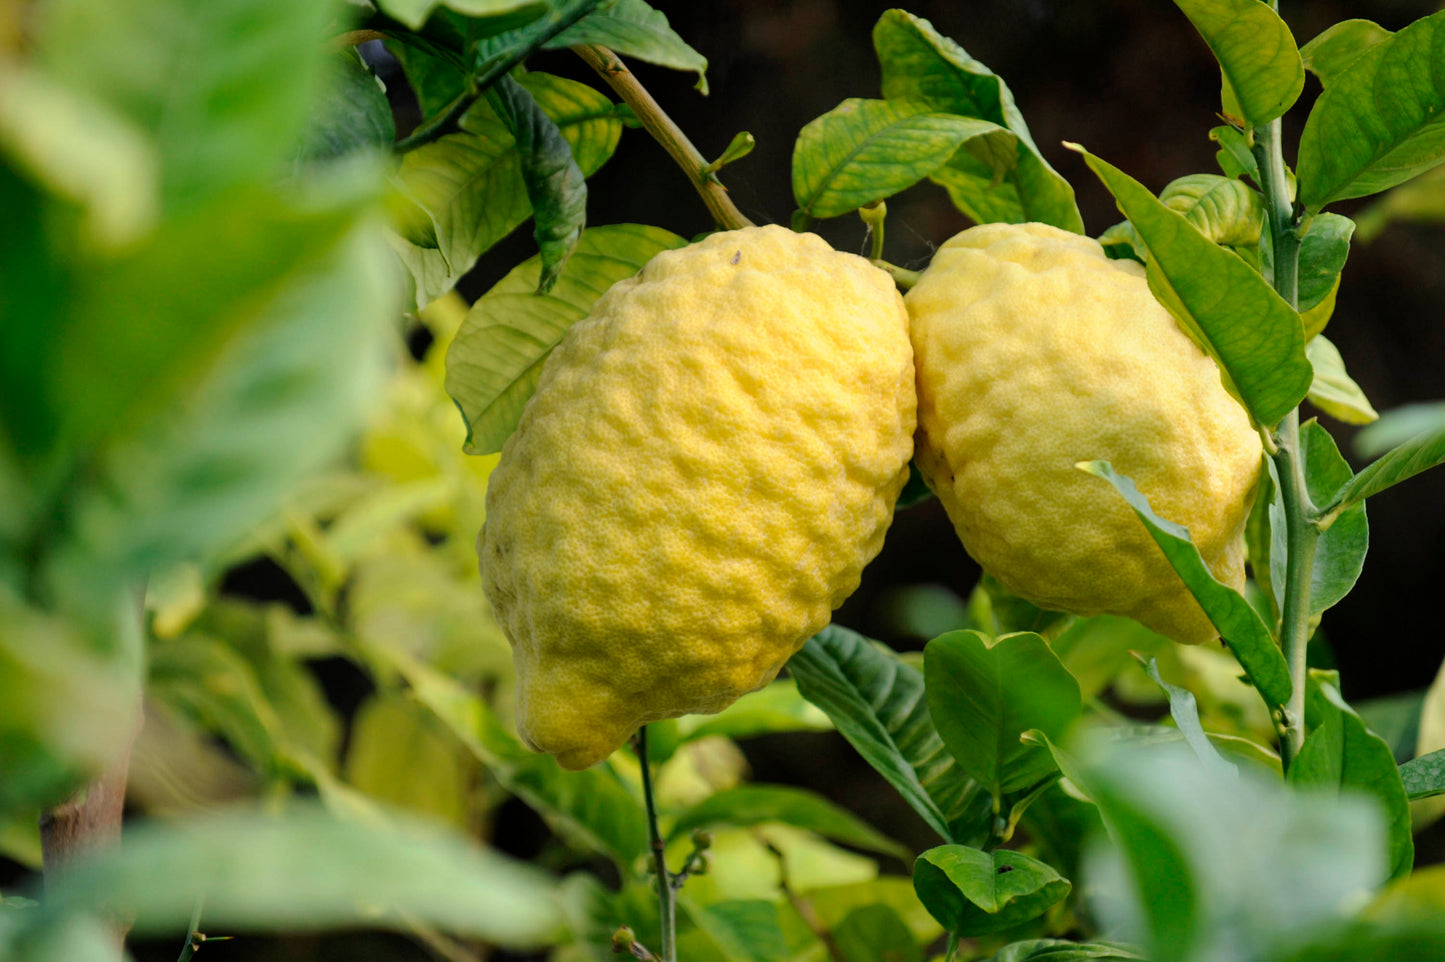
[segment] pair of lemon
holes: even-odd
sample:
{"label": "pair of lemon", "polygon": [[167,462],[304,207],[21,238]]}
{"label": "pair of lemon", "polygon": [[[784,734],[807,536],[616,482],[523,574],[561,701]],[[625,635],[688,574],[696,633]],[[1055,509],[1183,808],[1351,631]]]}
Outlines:
{"label": "pair of lemon", "polygon": [[479,543],[486,592],[515,648],[519,729],[527,743],[576,770],[617,749],[641,723],[691,712],[713,712],[768,681],[852,591],[882,542],[913,457],[971,555],[1010,590],[1045,607],[1085,614],[1121,613],[1181,642],[1209,641],[1216,632],[1132,512],[1106,482],[1074,469],[1078,461],[1104,459],[1135,480],[1158,514],[1185,526],[1218,578],[1239,588],[1244,579],[1242,533],[1260,461],[1260,442],[1244,411],[1223,389],[1218,370],[1151,295],[1139,264],[1110,260],[1094,240],[1041,225],[990,225],[969,229],[946,243],[905,299],[885,272],[812,236],[773,226],[726,232],[656,257],[636,277],[615,285],[557,346],[489,484],[488,519]]}

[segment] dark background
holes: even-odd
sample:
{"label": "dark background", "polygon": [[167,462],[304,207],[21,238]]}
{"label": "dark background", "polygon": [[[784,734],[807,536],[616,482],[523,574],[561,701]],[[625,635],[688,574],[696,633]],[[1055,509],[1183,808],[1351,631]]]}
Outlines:
{"label": "dark background", "polygon": [[[1162,0],[983,0],[967,3],[929,0],[908,6],[1006,79],[1042,153],[1075,186],[1088,231],[1095,236],[1120,219],[1111,199],[1079,158],[1058,144],[1076,140],[1157,191],[1179,175],[1217,171],[1208,130],[1217,123],[1219,76],[1208,50],[1176,7]],[[738,207],[754,221],[787,224],[792,210],[790,164],[793,140],[801,126],[848,97],[879,97],[879,72],[871,47],[871,27],[888,5],[860,0],[698,0],[655,2],[682,36],[709,58],[710,97],[697,95],[689,76],[633,63],[636,74],[707,156],[717,156],[739,129],[754,133],[758,148],[720,174]],[[1436,614],[1445,541],[1445,472],[1422,476],[1371,501],[1372,551],[1355,592],[1325,615],[1323,625],[1352,701],[1425,687],[1445,654]],[[1445,396],[1445,226],[1395,225],[1370,244],[1353,246],[1328,334],[1379,411]],[[966,598],[978,577],[936,500],[899,512],[884,549],[837,620],[903,648],[917,648],[923,640],[899,635],[885,614],[888,592],[900,585],[939,584]],[[757,780],[799,783],[822,792],[919,850],[931,843],[927,829],[834,733],[757,738],[744,745]],[[667,156],[643,131],[628,130],[614,158],[590,181],[589,224],[638,222],[658,225],[690,237],[713,228],[706,211]],[[968,225],[940,189],[925,183],[889,201],[886,257],[906,267],[923,267],[935,246]],[[207,945],[200,955],[212,959],[427,959],[411,941],[372,933],[319,938],[251,939]],[[1283,13],[1301,44],[1337,20],[1361,16],[1394,30],[1438,8],[1437,2],[1386,0],[1352,3],[1287,0]],[[470,301],[535,249],[526,226],[486,256],[461,287]],[[510,802],[494,829],[497,845],[524,857],[536,851],[545,830],[524,806]],[[298,597],[274,570],[258,565],[227,580],[230,590],[272,598]],[[851,215],[813,226],[839,249],[864,252],[863,225]],[[601,85],[575,57],[561,51],[535,57],[531,66]],[[326,679],[338,704],[356,704],[366,682],[359,674],[339,669]],[[178,946],[169,940],[135,946],[139,959],[174,959]],[[1286,155],[1292,156],[1305,111],[1298,108],[1285,121]],[[1352,461],[1352,428],[1324,420]],[[1422,837],[1424,858],[1439,859],[1443,833]],[[1307,104],[1319,91],[1312,77],[1301,100]]]}

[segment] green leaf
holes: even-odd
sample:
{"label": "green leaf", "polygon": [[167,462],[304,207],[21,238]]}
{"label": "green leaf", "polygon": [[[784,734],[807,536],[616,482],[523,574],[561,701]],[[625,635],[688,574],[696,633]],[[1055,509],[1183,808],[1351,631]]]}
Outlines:
{"label": "green leaf", "polygon": [[672,30],[665,15],[642,0],[610,0],[544,45],[548,49],[559,49],[582,44],[596,44],[608,47],[616,53],[668,68],[697,73],[697,89],[706,96],[708,90],[706,76],[707,60]]}
{"label": "green leaf", "polygon": [[1221,66],[1226,85],[1233,93],[1244,121],[1253,126],[1260,126],[1283,115],[1301,94],[1304,82],[1304,68],[1292,34],[1277,12],[1258,0],[1174,0],[1205,40]]}
{"label": "green leaf", "polygon": [[519,423],[524,406],[534,391],[547,357],[572,324],[589,314],[595,302],[612,284],[635,274],[658,252],[683,246],[686,240],[660,228],[625,224],[589,229],[582,234],[576,249],[550,293],[535,295],[541,271],[540,255],[515,268],[474,304],[447,352],[446,389],[458,405],[468,426],[467,453],[482,454],[497,452]]}
{"label": "green leaf", "polygon": [[1205,238],[1181,215],[1165,207],[1137,181],[1074,144],[1114,197],[1121,211],[1132,223],[1150,254],[1149,285],[1197,342],[1219,363],[1226,387],[1241,400],[1255,424],[1271,428],[1305,397],[1313,374],[1304,355],[1303,329],[1298,314],[1242,259]]}
{"label": "green leaf", "polygon": [[1237,775],[1237,769],[1222,758],[1212,744],[1199,719],[1198,708],[1194,695],[1188,690],[1165,681],[1160,673],[1157,659],[1139,657],[1147,674],[1168,696],[1171,715],[1179,731],[1204,768],[1209,769],[1221,777],[1231,777]]}
{"label": "green leaf", "polygon": [[[415,200],[435,219],[438,250],[420,247],[396,237],[392,243],[416,282],[415,304],[419,309],[450,289],[473,266],[480,255],[532,215],[514,138],[485,97],[469,110],[460,123],[461,131],[405,154],[399,175]],[[589,86],[544,73],[529,72],[516,79],[561,131],[582,174],[590,176],[611,156],[620,137],[622,124],[609,98]]]}
{"label": "green leaf", "polygon": [[800,694],[793,679],[783,679],[772,683],[762,689],[745,695],[716,715],[688,715],[678,719],[679,734],[683,742],[720,735],[735,740],[759,735],[799,731],[824,731],[833,729],[832,723],[824,713]]}
{"label": "green leaf", "polygon": [[748,826],[770,822],[780,822],[811,831],[842,844],[903,859],[909,856],[906,848],[821,796],[804,789],[780,785],[744,785],[718,792],[688,809],[677,818],[668,834],[669,840],[679,838],[696,829],[717,825]]}
{"label": "green leaf", "polygon": [[801,215],[806,219],[834,217],[896,194],[933,173],[967,142],[985,140],[1012,154],[1016,138],[1009,131],[991,122],[935,112],[926,104],[896,100],[869,100],[852,98],[807,124],[798,135],[792,162],[793,193]]}
{"label": "green leaf", "polygon": [[1037,728],[1058,740],[1081,713],[1079,685],[1040,635],[1017,632],[992,641],[978,631],[955,631],[933,639],[925,649],[925,678],[929,713],[940,735],[959,767],[995,797],[1029,787],[1055,770],[1047,751],[1020,742],[1021,733]]}
{"label": "green leaf", "polygon": [[844,736],[873,768],[879,772],[943,839],[952,839],[959,820],[968,816],[978,790],[949,753],[929,717],[923,674],[870,640],[835,624],[812,637],[787,665],[803,696],[824,710]]}
{"label": "green leaf", "polygon": [[463,837],[400,822],[386,827],[337,820],[316,810],[301,808],[273,817],[243,812],[127,827],[126,844],[109,849],[103,856],[77,864],[46,895],[56,909],[89,910],[121,905],[139,935],[183,934],[198,900],[204,900],[207,930],[302,931],[361,926],[406,931],[416,923],[515,947],[537,947],[557,940],[563,922],[553,883],[542,873],[490,851],[474,848]]}
{"label": "green leaf", "polygon": [[1288,702],[1292,689],[1288,667],[1269,629],[1244,597],[1215,579],[1189,538],[1187,530],[1154,514],[1147,500],[1130,479],[1116,474],[1107,462],[1081,462],[1080,468],[1110,482],[1132,508],[1232,650],[1254,685],[1271,707],[1283,706]]}
{"label": "green leaf", "polygon": [[1397,761],[1403,762],[1415,756],[1427,689],[1420,689],[1395,694],[1382,696],[1357,702],[1354,707],[1369,729],[1381,736],[1387,743]]}
{"label": "green leaf", "polygon": [[1331,511],[1344,510],[1357,503],[1445,461],[1445,404],[1391,412],[1361,434],[1358,444],[1363,448],[1392,435],[1401,424],[1406,430],[1419,431],[1359,472],[1335,494]]}
{"label": "green leaf", "polygon": [[1160,202],[1170,209],[1180,213],[1206,237],[1217,244],[1244,247],[1258,246],[1264,218],[1263,202],[1260,194],[1237,179],[1210,174],[1195,174],[1179,178],[1170,183],[1159,195]]}
{"label": "green leaf", "polygon": [[646,829],[640,799],[606,764],[575,773],[561,770],[550,757],[529,753],[505,730],[482,698],[442,673],[391,651],[386,660],[406,678],[417,699],[434,713],[495,776],[502,785],[529,805],[566,839],[612,858],[625,873],[631,873],[647,850]]}
{"label": "green leaf", "polygon": [[394,119],[384,90],[378,79],[352,50],[332,55],[328,63],[326,82],[321,96],[312,106],[310,120],[297,153],[298,165],[335,160],[370,151],[380,155],[389,152],[396,135]]}
{"label": "green leaf", "polygon": [[1017,851],[999,850],[991,853],[959,845],[943,845],[925,852],[914,862],[913,881],[920,900],[948,931],[965,938],[997,932],[1034,919],[1067,896],[1073,885],[1047,864]]}
{"label": "green leaf", "polygon": [[543,295],[550,291],[575,247],[585,225],[587,191],[585,177],[573,157],[571,148],[556,125],[524,88],[510,77],[503,77],[489,92],[493,105],[511,132],[521,166],[523,184],[534,213],[534,234],[540,253],[542,271],[536,292]]}
{"label": "green leaf", "polygon": [[905,922],[893,908],[883,904],[862,906],[848,913],[840,923],[832,928],[833,940],[846,962],[877,962],[882,959],[891,962],[924,962],[924,952]]}
{"label": "green leaf", "polygon": [[882,92],[886,99],[922,103],[934,111],[992,122],[1012,132],[1017,138],[1014,166],[999,183],[994,170],[966,152],[955,155],[953,162],[932,175],[934,180],[945,186],[956,206],[976,221],[1043,222],[1079,233],[1084,230],[1071,187],[1040,154],[1005,82],[952,40],[939,34],[928,21],[897,9],[885,11],[873,29],[873,42],[882,71]]}
{"label": "green leaf", "polygon": [[541,14],[548,4],[543,0],[376,0],[378,8],[413,30],[419,30],[438,6],[472,17],[485,17],[522,12]]}
{"label": "green leaf", "polygon": [[1366,727],[1363,721],[1343,699],[1330,673],[1311,671],[1306,717],[1311,731],[1288,773],[1291,784],[1362,793],[1373,797],[1386,816],[1388,860],[1390,875],[1396,878],[1407,876],[1412,867],[1414,854],[1408,796],[1389,745]]}
{"label": "green leaf", "polygon": [[1367,50],[1391,37],[1391,32],[1368,20],[1352,19],[1334,24],[1320,33],[1300,50],[1305,68],[1316,75],[1323,86],[1329,86],[1343,73],[1350,63]]}
{"label": "green leaf", "polygon": [[1174,643],[1130,618],[1110,614],[1076,619],[1050,644],[1053,652],[1078,682],[1082,698],[1087,702],[1109,687],[1130,662],[1130,653],[1136,651],[1151,652],[1171,649]]}
{"label": "green leaf", "polygon": [[[1344,598],[1353,587],[1362,569],[1368,545],[1368,527],[1364,503],[1356,503],[1336,516],[1328,528],[1321,532],[1316,545],[1310,597],[1310,616],[1317,616]],[[1331,435],[1312,419],[1302,426],[1300,433],[1301,458],[1304,464],[1306,484],[1313,502],[1326,505],[1333,493],[1350,480],[1353,472],[1339,452]],[[1283,583],[1284,570],[1275,570],[1270,574],[1277,583]]]}
{"label": "green leaf", "polygon": [[1301,134],[1298,160],[1299,202],[1312,213],[1330,203],[1382,191],[1422,173],[1445,159],[1445,34],[1444,12],[1417,20],[1394,35],[1370,47],[1346,65],[1317,99]]}
{"label": "green leaf", "polygon": [[1363,242],[1371,241],[1393,222],[1398,221],[1437,224],[1445,221],[1445,166],[1434,168],[1414,179],[1391,190],[1355,214],[1357,225],[1356,238]]}
{"label": "green leaf", "polygon": [[1221,149],[1216,153],[1216,158],[1222,171],[1231,178],[1247,177],[1258,184],[1260,179],[1257,162],[1242,132],[1237,128],[1230,126],[1221,126],[1210,129],[1209,138],[1220,145]]}
{"label": "green leaf", "polygon": [[1141,952],[1155,962],[1216,958],[1278,958],[1287,947],[1312,938],[1339,918],[1341,908],[1385,879],[1384,837],[1375,805],[1355,796],[1334,797],[1291,790],[1274,778],[1242,770],[1238,778],[1221,778],[1199,765],[1197,758],[1181,744],[1146,744],[1127,740],[1084,752],[1090,760],[1082,776],[1084,788],[1098,805],[1113,844],[1093,846],[1086,858],[1084,876],[1091,889],[1120,894],[1096,903],[1101,927],[1141,946]]}
{"label": "green leaf", "polygon": [[1106,962],[1141,960],[1145,958],[1122,944],[1098,942],[1079,943],[1056,939],[1036,939],[1012,943],[984,962],[1031,962],[1036,959],[1042,962],[1086,962],[1090,960],[1102,960]]}
{"label": "green leaf", "polygon": [[1298,271],[1298,302],[1304,317],[1305,335],[1307,342],[1322,331],[1333,309],[1334,297],[1349,250],[1350,240],[1355,228],[1353,221],[1338,214],[1324,213],[1314,216],[1300,240]]}
{"label": "green leaf", "polygon": [[725,959],[738,962],[785,962],[789,957],[788,947],[778,920],[778,908],[774,903],[760,899],[730,900],[715,902],[706,906],[696,906],[690,899],[681,898],[681,905],[693,921],[722,952]]}
{"label": "green leaf", "polygon": [[1415,800],[1445,794],[1445,748],[1410,760],[1400,766],[1400,774],[1408,799]]}
{"label": "green leaf", "polygon": [[393,694],[377,694],[362,704],[353,720],[344,767],[346,782],[388,807],[429,817],[464,832],[468,827],[471,772],[463,762],[456,739],[443,727],[434,714],[413,700]]}
{"label": "green leaf", "polygon": [[335,7],[330,3],[293,3],[288,0],[218,0],[199,5],[182,0],[121,0],[98,7],[83,0],[61,0],[47,5],[37,42],[36,60],[78,93],[102,102],[151,135],[160,161],[163,205],[170,210],[190,207],[276,172],[294,149],[320,84]]}

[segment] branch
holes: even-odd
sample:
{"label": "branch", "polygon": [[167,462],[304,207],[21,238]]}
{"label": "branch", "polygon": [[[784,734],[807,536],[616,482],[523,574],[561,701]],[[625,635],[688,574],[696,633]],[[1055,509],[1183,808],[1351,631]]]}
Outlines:
{"label": "branch", "polygon": [[616,55],[608,48],[598,45],[579,45],[572,48],[617,94],[633,111],[642,125],[674,160],[687,176],[719,227],[726,229],[738,229],[755,225],[732,204],[726,189],[709,168],[709,163]]}

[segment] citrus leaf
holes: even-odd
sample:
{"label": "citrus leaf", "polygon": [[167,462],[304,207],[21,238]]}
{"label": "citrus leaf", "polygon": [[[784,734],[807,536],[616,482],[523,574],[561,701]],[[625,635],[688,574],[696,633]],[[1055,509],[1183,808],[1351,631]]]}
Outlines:
{"label": "citrus leaf", "polygon": [[585,224],[587,192],[585,177],[572,155],[571,148],[556,125],[524,88],[510,77],[503,77],[487,94],[511,132],[521,166],[522,180],[534,214],[534,235],[540,252],[541,272],[537,292],[543,294],[550,291],[575,247]]}
{"label": "citrus leaf", "polygon": [[810,831],[846,845],[903,859],[908,857],[907,849],[851,814],[813,792],[789,786],[756,784],[740,786],[718,792],[685,811],[677,818],[668,834],[669,840],[679,838],[694,830],[715,825],[748,826],[772,822],[780,822]]}
{"label": "citrus leaf", "polygon": [[1364,432],[1358,444],[1363,448],[1375,438],[1382,440],[1406,419],[1412,435],[1362,470],[1343,486],[1335,496],[1331,510],[1342,510],[1445,461],[1445,406],[1435,405],[1391,412]]}
{"label": "citrus leaf", "polygon": [[1017,139],[1015,162],[1000,183],[994,166],[986,165],[965,150],[933,174],[933,179],[945,187],[956,206],[976,221],[1043,222],[1082,234],[1084,229],[1071,185],[1051,167],[1038,150],[1005,82],[952,40],[939,34],[928,21],[895,8],[884,13],[874,27],[873,42],[882,71],[882,92],[886,99],[921,103],[934,111],[991,122],[1012,132]]}
{"label": "citrus leaf", "polygon": [[1067,896],[1073,885],[1047,864],[1017,851],[999,850],[991,853],[960,845],[943,845],[925,852],[914,862],[913,879],[918,897],[946,930],[960,937],[971,937],[1001,931],[1036,918]]}
{"label": "citrus leaf", "polygon": [[1200,721],[1196,699],[1189,690],[1165,681],[1160,673],[1157,659],[1139,657],[1149,678],[1165,692],[1169,700],[1170,714],[1184,739],[1204,767],[1223,777],[1237,776],[1237,769],[1224,760],[1212,744]]}
{"label": "citrus leaf", "polygon": [[1304,319],[1305,337],[1307,342],[1323,330],[1333,308],[1334,298],[1349,251],[1350,240],[1356,225],[1348,218],[1332,213],[1322,213],[1313,218],[1300,240],[1298,271],[1298,302]]}
{"label": "citrus leaf", "polygon": [[871,962],[885,959],[889,962],[924,962],[924,952],[908,926],[896,910],[884,903],[859,907],[850,912],[831,930],[834,940],[846,962]]}
{"label": "citrus leaf", "polygon": [[1175,0],[1176,4],[1187,16],[1204,39],[1220,64],[1227,88],[1232,91],[1242,119],[1252,126],[1259,126],[1283,115],[1301,94],[1304,81],[1304,68],[1293,37],[1285,23],[1271,7],[1256,0]]}
{"label": "citrus leaf", "polygon": [[1127,962],[1146,959],[1122,944],[1099,942],[1078,943],[1059,939],[1037,939],[1011,943],[984,962],[1030,962],[1035,959],[1041,962],[1088,962],[1093,959],[1102,962]]}
{"label": "citrus leaf", "polygon": [[1079,147],[1072,145],[1115,197],[1119,209],[1130,221],[1150,253],[1149,285],[1221,368],[1226,386],[1241,400],[1255,424],[1270,428],[1298,405],[1307,392],[1313,374],[1305,357],[1302,325],[1297,313],[1275,293],[1266,281],[1237,256],[1211,242],[1178,213],[1165,207],[1134,179]]}
{"label": "citrus leaf", "polygon": [[1328,86],[1361,54],[1392,36],[1391,32],[1368,20],[1350,19],[1331,25],[1300,49],[1305,68],[1317,76],[1323,86]]}
{"label": "citrus leaf", "polygon": [[1209,138],[1221,146],[1215,157],[1221,169],[1228,176],[1233,178],[1246,177],[1258,184],[1259,178],[1257,162],[1242,132],[1231,126],[1219,126],[1211,129]]}
{"label": "citrus leaf", "polygon": [[[460,123],[461,131],[411,151],[403,157],[399,174],[414,200],[435,219],[438,250],[394,238],[393,245],[415,281],[415,304],[419,309],[450,289],[474,265],[481,254],[527,219],[532,214],[514,138],[485,97],[469,110]],[[622,124],[607,97],[589,86],[544,73],[530,71],[517,80],[559,129],[583,175],[590,176],[612,155],[620,137]]]}
{"label": "citrus leaf", "polygon": [[706,77],[707,60],[680,37],[670,26],[666,16],[642,0],[610,0],[544,45],[548,49],[558,49],[583,44],[597,44],[608,47],[617,53],[661,66],[698,74],[697,89],[705,95],[708,91]]}
{"label": "citrus leaf", "polygon": [[485,17],[532,11],[540,15],[547,7],[546,0],[375,0],[380,10],[413,30],[420,29],[434,10],[439,7],[455,11],[469,17]]}
{"label": "citrus leaf", "polygon": [[386,826],[338,820],[317,810],[300,807],[274,817],[248,813],[232,813],[127,827],[126,844],[72,866],[64,881],[47,889],[47,901],[73,911],[123,906],[138,935],[185,933],[198,899],[204,901],[206,927],[255,931],[302,931],[361,926],[407,931],[418,921],[448,931],[525,949],[557,941],[564,925],[553,882],[541,872],[493,852],[473,847],[463,836],[398,821]]}
{"label": "citrus leaf", "polygon": [[389,808],[421,815],[464,832],[468,828],[470,783],[473,773],[464,762],[456,741],[431,712],[413,699],[390,693],[378,693],[362,703],[353,720],[343,769],[347,783]]}
{"label": "citrus leaf", "polygon": [[[1315,617],[1343,599],[1353,587],[1362,570],[1368,544],[1368,527],[1364,502],[1359,502],[1339,513],[1318,538],[1315,551],[1310,600],[1310,614]],[[1300,426],[1300,456],[1304,464],[1306,485],[1312,501],[1317,504],[1328,504],[1331,495],[1351,479],[1353,471],[1339,452],[1331,435],[1315,421]],[[1285,574],[1282,568],[1272,571],[1272,579],[1282,584]]]}
{"label": "citrus leaf", "polygon": [[764,899],[730,899],[701,906],[684,896],[679,896],[679,903],[692,921],[708,938],[728,962],[786,962],[790,957],[787,943],[779,923],[778,906]]}
{"label": "citrus leaf", "polygon": [[383,88],[377,78],[352,50],[333,55],[329,61],[323,94],[312,107],[311,117],[302,143],[297,152],[298,164],[329,161],[371,151],[379,155],[390,150],[396,134],[393,116]]}
{"label": "citrus leaf", "polygon": [[1162,190],[1158,198],[1166,207],[1181,214],[1205,236],[1215,243],[1241,247],[1251,247],[1259,244],[1264,218],[1263,202],[1259,193],[1236,179],[1210,174],[1196,174],[1176,179]]}
{"label": "citrus leaf", "polygon": [[1312,108],[1300,138],[1298,162],[1299,202],[1314,213],[1333,201],[1369,195],[1406,181],[1445,160],[1445,11],[1418,20],[1371,47],[1347,64],[1325,89]]}
{"label": "citrus leaf", "polygon": [[683,742],[720,735],[735,740],[759,735],[798,731],[824,731],[833,729],[832,723],[824,713],[800,694],[795,681],[789,678],[776,681],[759,690],[745,695],[716,715],[688,715],[678,719],[679,736]]}
{"label": "citrus leaf", "polygon": [[1036,746],[1019,743],[1023,731],[1039,729],[1058,740],[1082,711],[1078,684],[1041,636],[1030,632],[1010,634],[991,641],[978,631],[954,631],[935,638],[925,647],[925,679],[930,718],[960,768],[996,797],[1030,787],[1055,769],[1051,756]]}
{"label": "citrus leaf", "polygon": [[808,123],[799,134],[792,159],[793,193],[800,212],[808,218],[834,217],[900,192],[932,173],[958,151],[965,141],[977,138],[1007,140],[1011,154],[1015,138],[1010,132],[990,122],[929,111],[928,105],[895,100],[845,99],[838,107]]}
{"label": "citrus leaf", "polygon": [[1410,800],[1416,800],[1445,794],[1445,748],[1411,760],[1401,765],[1400,770],[1403,785]]}
{"label": "citrus leaf", "polygon": [[928,716],[923,674],[862,636],[832,624],[807,642],[788,664],[801,693],[828,714],[841,734],[904,798],[942,838],[951,840],[958,820],[967,816],[978,791],[976,785],[966,776],[949,753]]}
{"label": "citrus leaf", "polygon": [[1372,796],[1386,816],[1388,857],[1390,876],[1398,879],[1411,871],[1414,853],[1408,797],[1400,773],[1388,744],[1368,729],[1357,713],[1345,702],[1338,689],[1335,673],[1315,671],[1310,672],[1306,717],[1310,732],[1289,770],[1288,777],[1291,784],[1353,792]]}
{"label": "citrus leaf", "polygon": [[584,231],[571,258],[549,294],[535,294],[541,273],[540,254],[516,267],[473,305],[447,352],[446,389],[457,404],[468,427],[467,452],[484,455],[498,451],[519,423],[524,406],[535,388],[546,358],[572,324],[588,315],[594,303],[613,283],[632,276],[659,251],[684,246],[685,240],[663,229],[639,225],[611,225]]}
{"label": "citrus leaf", "polygon": [[1107,461],[1080,462],[1079,468],[1110,482],[1134,511],[1232,650],[1252,682],[1271,707],[1280,707],[1288,703],[1292,687],[1287,664],[1269,629],[1243,596],[1215,579],[1190,539],[1187,530],[1154,514],[1146,498],[1129,478],[1117,474]]}

